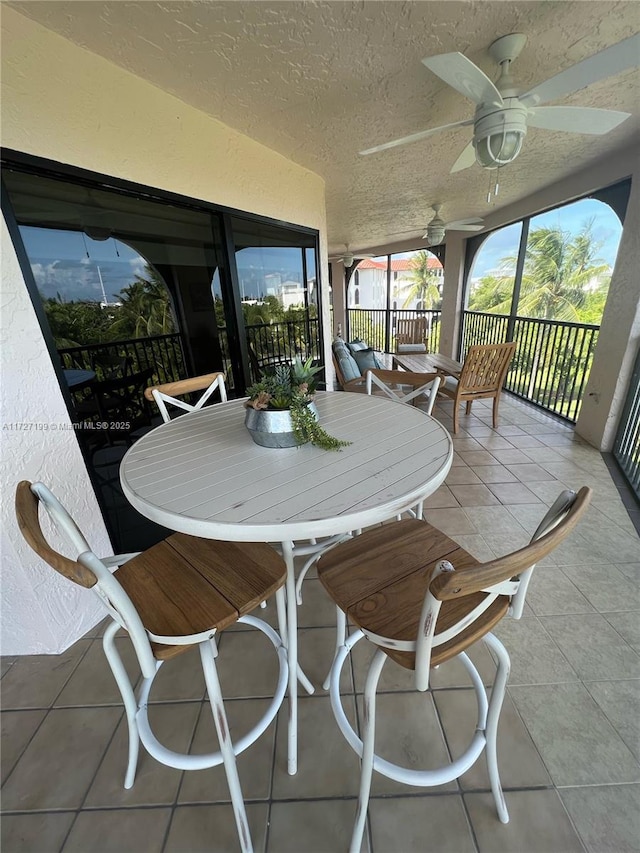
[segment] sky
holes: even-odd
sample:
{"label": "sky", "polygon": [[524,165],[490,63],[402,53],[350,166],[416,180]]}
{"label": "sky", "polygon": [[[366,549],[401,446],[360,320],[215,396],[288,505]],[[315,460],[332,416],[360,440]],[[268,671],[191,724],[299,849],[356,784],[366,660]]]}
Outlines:
{"label": "sky", "polygon": [[[605,203],[592,199],[584,199],[572,204],[532,217],[530,224],[530,230],[537,227],[557,227],[576,235],[588,220],[595,219],[593,230],[596,240],[602,244],[596,256],[613,267],[617,253],[622,229],[621,223],[612,209]],[[471,279],[478,279],[496,269],[502,257],[517,254],[520,237],[520,224],[516,223],[493,233],[483,244],[475,259],[471,272]]]}
{"label": "sky", "polygon": [[[102,301],[103,297],[100,281],[101,275],[107,301],[117,301],[119,292],[133,281],[136,275],[144,275],[145,260],[127,245],[112,238],[102,241],[93,240],[81,232],[60,231],[22,225],[21,232],[38,288],[45,298],[60,295],[65,301],[82,300]],[[531,227],[558,227],[577,234],[585,222],[594,217],[594,233],[601,246],[598,254],[607,264],[614,265],[621,233],[621,226],[617,216],[607,204],[591,199],[584,199],[532,218]],[[276,278],[265,284],[265,275],[279,276],[281,281],[302,281],[300,250],[286,247],[249,247],[238,252],[236,257],[243,298],[260,298],[270,284],[277,284]],[[498,267],[501,257],[517,254],[520,232],[520,224],[505,227],[489,236],[476,256],[471,273],[471,278],[477,280]],[[308,275],[312,277],[315,271],[309,268]],[[412,253],[401,253],[398,258]]]}
{"label": "sky", "polygon": [[[601,243],[597,256],[613,268],[622,231],[621,224],[616,214],[607,204],[593,199],[584,199],[531,218],[530,229],[538,227],[557,227],[577,235],[587,220],[594,219],[593,231],[597,242]],[[517,256],[521,230],[520,222],[498,230],[487,238],[476,255],[471,272],[471,278],[476,280],[497,269],[503,256]],[[394,258],[409,258],[414,252],[395,253]],[[386,261],[386,255],[375,260]]]}
{"label": "sky", "polygon": [[76,232],[21,226],[20,230],[38,289],[44,298],[55,298],[58,293],[66,301],[82,300],[89,301],[101,301],[103,297],[100,282],[101,275],[108,302],[118,301],[119,291],[133,282],[135,275],[144,275],[145,263],[139,254],[126,245],[111,238],[105,241],[95,241],[80,232]]}
{"label": "sky", "polygon": [[[120,291],[132,283],[136,275],[145,276],[145,259],[127,245],[112,238],[102,241],[93,240],[83,233],[26,226],[20,228],[38,290],[46,298],[55,298],[58,293],[66,301],[101,301],[103,297],[100,276],[108,302],[118,301]],[[266,294],[269,284],[277,285],[277,278],[265,283],[265,275],[278,276],[280,281],[296,281],[302,284],[302,266],[300,249],[283,247],[248,247],[238,252],[236,258],[243,298],[257,298]],[[315,276],[313,252],[309,250],[307,275],[311,278]]]}

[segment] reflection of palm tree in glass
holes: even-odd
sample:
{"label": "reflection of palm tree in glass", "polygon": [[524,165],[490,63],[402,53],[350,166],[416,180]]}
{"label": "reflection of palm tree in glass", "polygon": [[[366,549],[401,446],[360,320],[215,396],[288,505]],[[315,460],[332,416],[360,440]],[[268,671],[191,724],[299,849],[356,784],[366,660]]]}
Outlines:
{"label": "reflection of palm tree in glass", "polygon": [[174,333],[175,329],[167,288],[163,280],[153,268],[147,265],[144,276],[137,276],[132,284],[120,291],[121,306],[118,310],[117,319],[113,326],[113,333],[120,338],[135,338]]}
{"label": "reflection of palm tree in glass", "polygon": [[432,256],[429,252],[422,250],[415,254],[411,259],[411,269],[407,285],[400,282],[399,288],[408,292],[402,307],[407,308],[414,300],[419,309],[423,310],[435,308],[441,297],[437,274],[430,266]]}

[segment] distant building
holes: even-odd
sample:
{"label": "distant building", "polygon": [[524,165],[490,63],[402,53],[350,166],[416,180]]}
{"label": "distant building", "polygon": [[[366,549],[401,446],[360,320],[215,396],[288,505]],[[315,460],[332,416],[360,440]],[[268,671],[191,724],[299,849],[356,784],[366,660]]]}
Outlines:
{"label": "distant building", "polygon": [[[359,263],[349,284],[348,293],[348,308],[356,308],[385,310],[387,295],[387,262],[367,259]],[[412,283],[413,258],[391,260],[391,309],[415,309],[421,307],[413,300],[405,306],[405,302]],[[428,268],[433,271],[437,283],[441,286],[444,273],[442,265],[434,255],[428,258]]]}
{"label": "distant building", "polygon": [[279,299],[285,309],[298,306],[303,307],[305,303],[305,288],[298,282],[289,280],[283,282],[279,285],[278,296]]}

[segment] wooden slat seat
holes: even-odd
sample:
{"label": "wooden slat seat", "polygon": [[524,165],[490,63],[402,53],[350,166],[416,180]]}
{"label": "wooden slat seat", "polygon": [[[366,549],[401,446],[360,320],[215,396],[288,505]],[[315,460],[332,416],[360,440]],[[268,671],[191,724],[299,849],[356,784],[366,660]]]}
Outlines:
{"label": "wooden slat seat", "polygon": [[[320,581],[338,607],[336,652],[328,681],[333,713],[346,740],[362,759],[359,797],[350,849],[351,853],[361,850],[374,769],[391,779],[418,787],[439,786],[461,776],[485,753],[491,790],[499,819],[506,824],[509,818],[497,765],[497,729],[510,668],[509,653],[492,630],[508,612],[516,620],[522,616],[526,592],[534,567],[564,541],[586,511],[592,492],[585,486],[578,492],[563,490],[541,520],[529,544],[509,554],[482,563],[438,529],[418,518],[383,524],[334,547],[320,558],[317,569]],[[383,668],[389,659],[412,672],[415,688],[422,693],[430,687],[430,669],[457,657],[470,676],[475,693],[477,718],[467,750],[443,767],[423,770],[396,764],[375,754],[377,693]],[[376,647],[366,674],[363,695],[363,717],[357,734],[345,713],[341,695],[342,670],[356,644],[365,638]],[[466,651],[480,639],[497,662],[490,696],[483,680]],[[410,742],[403,719],[392,722],[403,729],[403,741]],[[347,617],[356,629],[347,635]]]}
{"label": "wooden slat seat", "polygon": [[[286,567],[281,557],[267,544],[241,543],[207,540],[181,534],[174,534],[121,566],[117,573],[118,580],[131,599],[139,614],[146,629],[156,635],[181,637],[214,629],[220,631],[232,624],[241,616],[249,613],[285,583]],[[160,660],[172,658],[192,647],[188,645],[166,645],[151,642],[155,657]]]}
{"label": "wooden slat seat", "polygon": [[[94,590],[113,618],[101,637],[105,655],[122,697],[129,737],[128,759],[124,785],[127,790],[134,785],[140,745],[162,764],[179,770],[208,768],[223,764],[242,852],[250,853],[253,849],[236,762],[236,752],[228,723],[216,662],[218,651],[215,634],[242,618],[251,629],[260,630],[273,647],[278,659],[278,678],[272,698],[251,730],[243,736],[243,749],[255,742],[273,721],[286,695],[289,670],[288,654],[281,635],[265,621],[247,614],[275,593],[281,630],[287,605],[284,588],[288,571],[284,559],[268,544],[209,540],[177,533],[137,555],[123,554],[99,559],[63,505],[44,483],[19,482],[16,492],[16,517],[27,544],[53,569],[77,585]],[[163,745],[155,735],[147,714],[150,691],[164,661],[198,645],[206,691],[220,750],[205,754],[177,753]],[[121,626],[128,632],[143,677],[137,690],[130,679],[115,640]],[[39,506],[43,504],[55,530],[77,556],[74,561],[51,547],[40,526]]]}
{"label": "wooden slat seat", "polygon": [[[371,530],[328,552],[318,563],[318,575],[325,588],[338,607],[345,611],[353,623],[362,629],[393,640],[415,641],[422,605],[436,565],[441,560],[446,559],[458,569],[469,569],[482,564],[438,529],[423,521],[408,519]],[[433,649],[431,665],[436,666],[452,657],[489,631],[505,615],[510,600],[502,595],[469,627],[451,641]],[[486,595],[480,592],[463,598],[443,601],[436,628],[436,633],[446,630],[475,609]],[[413,670],[415,664],[415,653],[384,648],[385,653],[402,666]]]}

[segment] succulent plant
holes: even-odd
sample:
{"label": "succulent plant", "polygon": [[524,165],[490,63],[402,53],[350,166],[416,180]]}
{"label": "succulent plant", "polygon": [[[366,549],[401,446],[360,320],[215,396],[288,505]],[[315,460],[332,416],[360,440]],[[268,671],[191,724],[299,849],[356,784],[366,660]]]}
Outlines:
{"label": "succulent plant", "polygon": [[247,389],[248,400],[246,405],[256,409],[267,410],[289,410],[296,439],[300,444],[309,443],[327,450],[337,450],[351,443],[331,437],[321,426],[308,405],[313,400],[316,389],[316,375],[323,368],[312,366],[312,357],[304,362],[297,356],[292,364],[282,364],[275,366],[273,373],[265,376]]}

